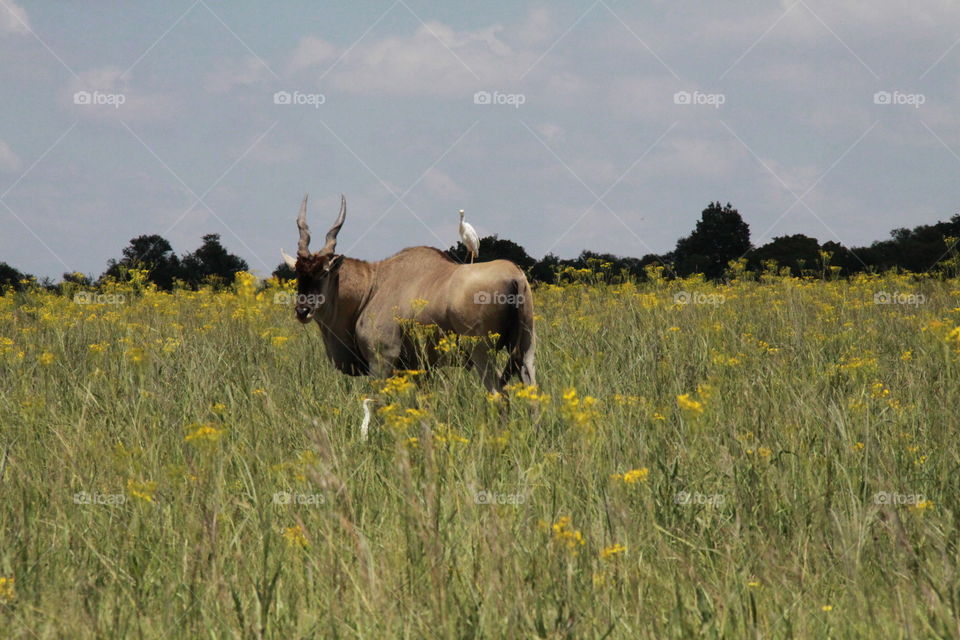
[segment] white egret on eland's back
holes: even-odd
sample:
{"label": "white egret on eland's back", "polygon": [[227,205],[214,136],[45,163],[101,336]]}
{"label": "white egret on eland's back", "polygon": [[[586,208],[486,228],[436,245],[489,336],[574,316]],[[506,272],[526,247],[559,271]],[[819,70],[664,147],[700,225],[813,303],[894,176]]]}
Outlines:
{"label": "white egret on eland's back", "polygon": [[475,258],[479,255],[479,238],[477,233],[473,226],[463,220],[465,212],[461,209],[459,212],[460,220],[459,232],[461,241],[467,249],[470,256],[470,262],[473,263]]}

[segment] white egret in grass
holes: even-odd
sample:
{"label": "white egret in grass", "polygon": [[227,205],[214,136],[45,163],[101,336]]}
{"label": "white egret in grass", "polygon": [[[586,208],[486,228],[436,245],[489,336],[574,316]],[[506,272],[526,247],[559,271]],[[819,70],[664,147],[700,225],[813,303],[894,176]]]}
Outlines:
{"label": "white egret in grass", "polygon": [[371,414],[370,405],[374,400],[371,398],[365,398],[363,401],[364,416],[360,427],[361,439],[363,441],[367,441],[368,437],[369,426],[371,419]]}
{"label": "white egret in grass", "polygon": [[460,220],[459,232],[461,241],[467,249],[470,255],[470,262],[473,263],[475,258],[479,255],[479,238],[477,233],[473,226],[464,221],[465,210],[459,210]]}

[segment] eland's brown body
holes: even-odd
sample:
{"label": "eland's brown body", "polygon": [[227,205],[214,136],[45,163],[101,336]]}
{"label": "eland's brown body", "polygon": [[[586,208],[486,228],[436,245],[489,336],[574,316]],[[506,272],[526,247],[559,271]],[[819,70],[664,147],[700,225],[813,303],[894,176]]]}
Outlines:
{"label": "eland's brown body", "polygon": [[[448,348],[436,349],[436,342],[445,335],[478,337],[453,348],[460,363],[477,369],[488,389],[497,391],[514,375],[527,384],[535,384],[533,298],[524,272],[507,259],[475,264],[459,264],[437,249],[424,246],[408,248],[380,262],[365,262],[335,253],[337,237],[346,215],[346,201],[342,196],[340,215],[327,234],[324,248],[317,252],[310,252],[305,197],[298,218],[300,238],[296,260],[284,253],[284,259],[296,272],[298,284],[296,315],[301,322],[318,322],[329,358],[340,371],[352,375],[389,376],[398,369],[425,369],[441,360]],[[495,350],[506,349],[509,355],[507,366],[499,377],[495,370]],[[417,341],[411,333],[424,326],[437,326],[433,340]]]}

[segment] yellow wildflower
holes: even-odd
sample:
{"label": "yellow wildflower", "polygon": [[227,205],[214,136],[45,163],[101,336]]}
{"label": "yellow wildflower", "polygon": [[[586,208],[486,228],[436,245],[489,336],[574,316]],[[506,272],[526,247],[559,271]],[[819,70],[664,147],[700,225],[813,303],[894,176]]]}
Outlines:
{"label": "yellow wildflower", "polygon": [[644,482],[647,480],[649,473],[649,469],[647,467],[630,470],[622,474],[615,474],[611,475],[611,478],[620,480],[626,484],[634,484],[638,482]]}
{"label": "yellow wildflower", "polygon": [[381,393],[388,395],[396,395],[404,393],[412,389],[414,385],[409,379],[407,375],[397,375],[389,378],[385,381],[385,385],[381,389]]}
{"label": "yellow wildflower", "polygon": [[301,525],[296,525],[291,527],[287,527],[284,531],[283,536],[287,542],[288,546],[293,547],[307,548],[310,546],[305,534],[305,531]]}
{"label": "yellow wildflower", "polygon": [[704,406],[702,402],[692,399],[689,394],[677,395],[677,403],[681,410],[690,415],[701,415],[704,411]]}
{"label": "yellow wildflower", "polygon": [[625,553],[627,551],[627,547],[618,543],[604,548],[600,553],[601,558],[605,560],[609,559],[614,556],[621,553]]}
{"label": "yellow wildflower", "polygon": [[577,547],[585,544],[585,541],[580,531],[573,528],[570,516],[563,516],[552,525],[553,537],[554,542],[568,549],[574,556],[579,554]]}
{"label": "yellow wildflower", "polygon": [[10,603],[16,598],[15,585],[15,579],[12,577],[4,577],[0,576],[0,602]]}
{"label": "yellow wildflower", "polygon": [[154,502],[153,497],[157,487],[157,483],[152,481],[137,481],[131,478],[127,482],[127,489],[131,496],[150,503]]}
{"label": "yellow wildflower", "polygon": [[872,384],[871,389],[871,397],[876,398],[884,398],[890,394],[890,391],[883,383],[878,381]]}
{"label": "yellow wildflower", "polygon": [[218,441],[225,431],[225,429],[219,429],[209,424],[195,424],[190,426],[195,429],[183,439],[188,442],[200,442],[205,441],[210,442],[214,442]]}
{"label": "yellow wildflower", "polygon": [[564,392],[563,397],[563,403],[561,410],[564,416],[570,420],[577,426],[589,433],[593,431],[595,422],[599,415],[595,407],[597,399],[591,396],[586,396],[579,398],[576,389],[571,388]]}

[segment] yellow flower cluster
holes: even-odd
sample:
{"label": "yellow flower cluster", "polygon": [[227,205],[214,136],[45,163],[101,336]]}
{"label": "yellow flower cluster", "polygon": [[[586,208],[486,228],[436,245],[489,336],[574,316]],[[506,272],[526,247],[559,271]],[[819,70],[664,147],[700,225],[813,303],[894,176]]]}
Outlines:
{"label": "yellow flower cluster", "polygon": [[621,474],[615,474],[611,475],[611,479],[619,480],[626,484],[635,484],[639,482],[646,482],[649,475],[649,469],[645,467],[644,468],[634,469]]}
{"label": "yellow flower cluster", "polygon": [[11,603],[16,599],[15,580],[13,577],[4,577],[0,576],[0,602],[7,603]]}
{"label": "yellow flower cluster", "polygon": [[554,543],[566,549],[574,555],[578,555],[580,550],[577,548],[586,544],[581,532],[573,528],[572,519],[568,516],[563,516],[551,525]]}
{"label": "yellow flower cluster", "polygon": [[704,413],[704,404],[700,401],[694,400],[690,394],[682,394],[677,396],[677,403],[680,409],[688,416],[694,416]]}
{"label": "yellow flower cluster", "polygon": [[430,414],[428,410],[420,408],[403,408],[397,403],[391,403],[377,409],[377,413],[381,415],[388,427],[401,431],[405,430],[412,425],[427,417]]}
{"label": "yellow flower cluster", "polygon": [[195,423],[188,428],[194,429],[183,439],[187,442],[215,442],[219,440],[224,433],[226,429],[219,429],[211,424],[197,424]]}
{"label": "yellow flower cluster", "polygon": [[283,537],[286,541],[289,547],[304,548],[309,548],[309,543],[304,528],[300,525],[295,525],[295,526],[284,528]]}
{"label": "yellow flower cluster", "polygon": [[599,413],[595,406],[597,403],[597,399],[589,395],[579,399],[577,389],[571,388],[565,391],[563,395],[563,403],[561,407],[562,414],[572,423],[586,432],[592,433],[595,428]]}
{"label": "yellow flower cluster", "polygon": [[418,374],[412,371],[393,376],[387,379],[380,391],[381,394],[388,395],[401,395],[413,389],[414,383],[410,380],[410,376]]}
{"label": "yellow flower cluster", "polygon": [[157,483],[152,481],[138,481],[132,478],[127,480],[127,489],[129,494],[133,497],[143,501],[151,503],[154,502],[154,495],[157,489]]}
{"label": "yellow flower cluster", "polygon": [[627,547],[621,544],[617,543],[602,549],[600,553],[600,557],[605,560],[608,560],[616,555],[625,553],[627,551]]}
{"label": "yellow flower cluster", "polygon": [[535,404],[546,403],[550,401],[550,396],[544,393],[540,393],[539,389],[537,385],[526,385],[521,382],[517,382],[504,387],[504,391],[512,395],[512,397],[526,401],[532,405]]}

